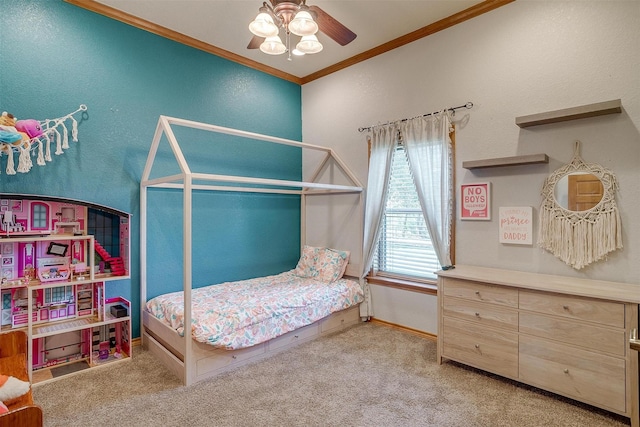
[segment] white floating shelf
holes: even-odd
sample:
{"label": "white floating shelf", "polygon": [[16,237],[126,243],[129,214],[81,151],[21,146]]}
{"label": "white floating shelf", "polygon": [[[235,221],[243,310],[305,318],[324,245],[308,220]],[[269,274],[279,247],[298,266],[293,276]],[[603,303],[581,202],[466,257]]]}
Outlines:
{"label": "white floating shelf", "polygon": [[516,117],[515,121],[518,126],[522,128],[533,126],[560,122],[585,118],[617,113],[621,113],[622,110],[621,99],[602,102],[586,105],[531,115]]}
{"label": "white floating shelf", "polygon": [[463,168],[468,169],[488,168],[506,166],[515,166],[533,164],[549,163],[549,159],[547,155],[543,153],[538,154],[525,155],[509,157],[485,159],[484,160],[466,161],[462,163]]}

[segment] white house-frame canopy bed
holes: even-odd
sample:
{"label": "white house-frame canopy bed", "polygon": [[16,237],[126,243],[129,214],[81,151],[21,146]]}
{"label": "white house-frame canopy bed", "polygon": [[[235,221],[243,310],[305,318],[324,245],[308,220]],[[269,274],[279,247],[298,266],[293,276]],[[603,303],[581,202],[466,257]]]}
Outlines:
{"label": "white house-frame canopy bed", "polygon": [[[212,377],[222,372],[265,357],[321,335],[354,324],[367,315],[365,304],[366,284],[361,277],[362,266],[349,262],[350,253],[361,254],[364,213],[364,193],[360,182],[331,148],[182,119],[160,116],[142,176],[140,192],[141,210],[140,234],[141,276],[141,342],[187,385]],[[194,288],[192,272],[193,254],[193,191],[204,192],[233,191],[238,192],[300,195],[301,256],[295,269],[267,277]],[[172,125],[274,144],[279,144],[324,153],[309,182],[193,172],[174,133]],[[148,281],[152,260],[147,258],[149,197],[155,197],[153,188],[182,192],[183,210],[182,239],[182,290],[147,299],[154,284]],[[354,193],[357,205],[358,239],[352,247],[335,249],[331,246],[310,246],[306,240],[306,218],[307,196]],[[150,178],[162,141],[167,141],[180,171],[176,174]],[[218,301],[239,299],[243,303],[250,297],[261,300],[261,306],[247,310],[241,306],[242,315],[231,314],[226,318],[218,313]],[[333,162],[350,185],[324,183],[323,170]],[[290,295],[281,303],[270,294],[261,294],[263,288],[269,293],[272,287],[281,287],[288,294],[291,289],[305,288],[310,295]],[[199,315],[208,312],[210,317],[223,318],[224,326],[200,325]],[[237,323],[242,323],[237,329],[243,336],[228,337],[220,334]],[[182,319],[192,319],[192,335],[185,331]],[[247,340],[246,335],[258,330],[258,334]],[[255,319],[266,318],[264,326]],[[293,307],[297,312],[281,311]],[[336,294],[330,298],[324,292]],[[264,300],[271,304],[262,306]],[[206,304],[200,298],[208,298]],[[324,302],[321,308],[318,298]],[[229,288],[231,293],[223,294]]]}

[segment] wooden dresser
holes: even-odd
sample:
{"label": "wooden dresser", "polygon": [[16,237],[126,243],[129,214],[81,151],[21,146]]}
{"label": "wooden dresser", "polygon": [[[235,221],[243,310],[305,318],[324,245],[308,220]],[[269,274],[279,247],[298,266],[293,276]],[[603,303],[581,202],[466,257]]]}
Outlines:
{"label": "wooden dresser", "polygon": [[640,427],[638,351],[632,350],[629,341],[634,330],[638,329],[638,305],[640,301],[640,285],[591,280],[472,266],[456,266],[455,269],[438,272],[438,363],[449,359],[568,397],[630,418],[632,427]]}

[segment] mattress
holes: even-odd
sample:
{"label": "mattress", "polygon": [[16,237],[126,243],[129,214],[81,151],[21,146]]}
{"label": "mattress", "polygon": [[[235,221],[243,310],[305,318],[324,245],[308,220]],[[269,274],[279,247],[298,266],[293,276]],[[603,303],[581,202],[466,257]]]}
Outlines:
{"label": "mattress", "polygon": [[[252,346],[315,322],[333,313],[350,307],[364,301],[364,293],[358,281],[346,278],[327,283],[313,278],[305,278],[294,275],[293,270],[279,274],[235,282],[229,282],[192,289],[192,320],[191,325],[192,337],[197,341],[219,348],[233,350]],[[184,303],[183,292],[179,291],[158,296],[149,300],[146,304],[146,310],[182,335],[184,335]]]}

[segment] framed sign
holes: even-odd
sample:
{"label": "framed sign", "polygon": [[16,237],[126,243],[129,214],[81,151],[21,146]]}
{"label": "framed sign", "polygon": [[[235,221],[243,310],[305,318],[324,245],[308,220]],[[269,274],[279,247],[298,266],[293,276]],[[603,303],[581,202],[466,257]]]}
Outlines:
{"label": "framed sign", "polygon": [[500,243],[527,245],[532,245],[533,241],[532,236],[532,207],[527,206],[523,207],[499,207],[499,239]]}
{"label": "framed sign", "polygon": [[16,212],[22,212],[23,208],[23,201],[21,200],[11,200],[10,205],[10,210]]}
{"label": "framed sign", "polygon": [[460,219],[465,220],[491,220],[490,195],[490,182],[482,182],[484,183],[462,184],[460,188]]}
{"label": "framed sign", "polygon": [[54,255],[62,257],[66,256],[67,250],[69,246],[70,245],[55,242],[51,242],[48,247],[46,253],[50,255]]}

